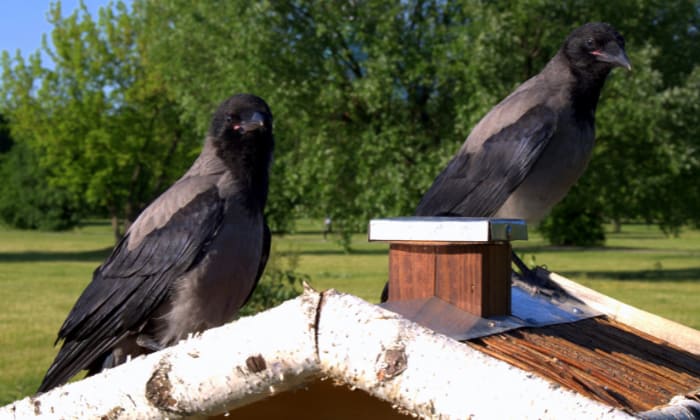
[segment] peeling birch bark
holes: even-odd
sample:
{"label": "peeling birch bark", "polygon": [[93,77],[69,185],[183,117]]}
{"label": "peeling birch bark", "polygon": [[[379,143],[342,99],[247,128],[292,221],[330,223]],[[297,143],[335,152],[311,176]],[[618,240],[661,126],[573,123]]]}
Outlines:
{"label": "peeling birch bark", "polygon": [[175,418],[203,416],[222,413],[298,386],[319,375],[315,346],[315,321],[319,293],[306,293],[300,297],[253,317],[242,318],[235,322],[206,332],[167,349],[135,360],[78,382],[71,383],[38,396],[25,398],[0,409],[0,418],[19,419],[33,418],[58,419]]}
{"label": "peeling birch bark", "polygon": [[637,413],[638,417],[644,420],[697,420],[700,416],[700,402],[683,396],[677,396],[672,399],[669,405],[653,410],[645,412]]}
{"label": "peeling birch bark", "polygon": [[396,407],[425,418],[513,418],[564,419],[632,418],[628,414],[556,385],[544,379],[486,355],[446,336],[438,334],[377,306],[369,305],[353,296],[326,291],[323,298],[318,333],[319,356],[323,372],[337,380],[364,390],[378,397],[393,403]]}
{"label": "peeling birch bark", "polygon": [[625,413],[558,386],[544,379],[495,359],[450,338],[436,333],[358,298],[333,291],[319,293],[307,288],[302,296],[267,311],[206,332],[170,348],[135,360],[87,379],[66,385],[39,396],[29,397],[0,408],[0,418],[102,419],[200,417],[226,412],[287,390],[297,388],[318,378],[329,378],[366,391],[376,397],[390,402],[398,410],[423,418],[548,418],[559,419],[632,418]]}

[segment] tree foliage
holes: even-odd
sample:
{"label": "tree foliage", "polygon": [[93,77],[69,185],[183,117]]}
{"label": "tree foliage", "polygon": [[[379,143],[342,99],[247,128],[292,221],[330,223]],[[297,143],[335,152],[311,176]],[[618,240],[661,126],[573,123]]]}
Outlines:
{"label": "tree foliage", "polygon": [[0,113],[0,155],[5,153],[9,151],[14,144],[14,142],[11,137],[10,130],[8,122],[4,116]]}
{"label": "tree foliage", "polygon": [[370,218],[413,214],[416,203],[480,117],[522,81],[538,72],[572,29],[587,21],[609,21],[624,34],[634,70],[630,75],[615,70],[603,91],[597,114],[597,149],[587,173],[563,204],[574,211],[557,211],[553,217],[567,220],[578,209],[600,215],[596,221],[632,219],[659,223],[671,232],[683,224],[700,220],[698,184],[698,90],[700,50],[700,6],[688,1],[651,2],[643,0],[591,1],[518,0],[513,2],[443,1],[438,0],[323,2],[285,0],[280,2],[135,0],[131,11],[119,3],[101,11],[97,23],[83,9],[64,19],[57,5],[52,11],[54,70],[42,68],[37,57],[4,59],[3,108],[16,138],[36,147],[52,182],[92,205],[129,218],[177,174],[197,150],[215,104],[235,92],[254,92],[269,101],[275,115],[277,146],[267,215],[275,230],[287,230],[295,217],[332,217],[336,228],[346,232],[364,229]]}
{"label": "tree foliage", "polygon": [[38,158],[32,149],[24,143],[19,143],[6,153],[0,155],[0,198],[0,221],[7,225],[22,229],[61,230],[70,228],[76,225],[84,215],[81,209],[71,198],[69,193],[61,188],[47,188],[47,173],[38,164]]}
{"label": "tree foliage", "polygon": [[585,195],[579,192],[582,183],[573,187],[569,195],[558,205],[554,207],[550,216],[544,219],[538,227],[539,231],[549,240],[550,244],[560,246],[598,246],[603,245],[605,238],[603,205],[600,200],[591,200]]}
{"label": "tree foliage", "polygon": [[[615,74],[605,90],[598,114],[598,149],[582,186],[574,191],[588,199],[572,198],[579,203],[596,203],[607,219],[640,218],[676,227],[694,217],[692,212],[668,209],[665,200],[692,186],[680,175],[679,166],[698,167],[692,159],[684,158],[692,140],[675,125],[670,130],[667,101],[677,100],[698,59],[698,8],[687,2],[559,2],[538,0],[504,3],[422,1],[390,2],[368,0],[338,4],[290,1],[250,4],[242,2],[200,2],[195,5],[179,0],[143,4],[151,34],[161,34],[150,53],[168,70],[168,80],[191,117],[201,127],[213,103],[233,90],[251,90],[268,98],[277,117],[278,154],[273,179],[271,212],[280,222],[291,212],[314,217],[330,215],[341,230],[363,229],[369,218],[410,214],[419,198],[480,117],[516,85],[537,72],[557,50],[568,31],[588,20],[610,21],[625,34],[635,70],[632,75]],[[685,122],[683,105],[673,107]]]}
{"label": "tree foliage", "polygon": [[80,210],[70,198],[66,191],[55,188],[48,188],[46,172],[39,167],[38,163],[39,159],[31,148],[24,143],[15,144],[8,122],[4,116],[0,115],[0,178],[2,182],[0,186],[0,221],[9,226],[26,229],[61,230],[75,226],[83,215]]}
{"label": "tree foliage", "polygon": [[60,2],[52,5],[49,15],[53,28],[50,45],[45,39],[44,48],[54,62],[53,68],[43,66],[36,52],[25,61],[20,54],[11,59],[7,53],[3,53],[2,107],[11,124],[13,138],[26,144],[39,156],[38,165],[46,174],[50,187],[67,191],[75,203],[109,214],[115,220],[132,220],[145,205],[181,173],[196,143],[179,121],[179,111],[158,74],[143,62],[141,53],[147,38],[140,37],[137,23],[123,3],[119,2],[112,8],[102,8],[96,22],[83,5],[66,18],[62,16]]}

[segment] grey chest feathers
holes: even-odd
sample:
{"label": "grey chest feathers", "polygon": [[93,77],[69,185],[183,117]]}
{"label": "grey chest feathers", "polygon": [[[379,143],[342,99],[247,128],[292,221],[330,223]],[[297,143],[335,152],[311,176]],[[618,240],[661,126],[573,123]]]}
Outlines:
{"label": "grey chest feathers", "polygon": [[558,121],[556,132],[529,174],[497,211],[494,217],[513,218],[524,218],[530,223],[536,223],[546,216],[554,205],[561,201],[570,189],[585,171],[591,156],[594,143],[594,126],[592,121],[588,122],[574,123],[570,121]]}
{"label": "grey chest feathers", "polygon": [[260,261],[262,252],[263,220],[260,214],[250,214],[235,200],[230,199],[221,229],[213,240],[206,255],[198,265],[178,279],[170,301],[166,303],[160,312],[164,312],[156,336],[160,345],[170,345],[184,338],[191,332],[198,332],[231,321],[250,293],[256,282],[257,266],[249,261]]}

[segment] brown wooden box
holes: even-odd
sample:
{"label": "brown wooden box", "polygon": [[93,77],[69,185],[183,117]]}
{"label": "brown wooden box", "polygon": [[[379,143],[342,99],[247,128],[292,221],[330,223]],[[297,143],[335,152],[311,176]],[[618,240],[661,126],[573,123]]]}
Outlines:
{"label": "brown wooden box", "polygon": [[408,300],[428,298],[435,296],[448,302],[469,313],[482,317],[502,315],[510,315],[511,289],[510,281],[511,271],[511,244],[506,241],[484,243],[433,243],[391,242],[389,257],[389,290],[388,301]]}

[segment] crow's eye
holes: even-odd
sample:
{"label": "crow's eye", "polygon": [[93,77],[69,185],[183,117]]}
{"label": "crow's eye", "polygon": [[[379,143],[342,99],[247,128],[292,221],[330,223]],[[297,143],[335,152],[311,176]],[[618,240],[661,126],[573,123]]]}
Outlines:
{"label": "crow's eye", "polygon": [[586,47],[591,48],[593,48],[595,45],[594,39],[593,38],[589,38],[584,42],[586,43]]}
{"label": "crow's eye", "polygon": [[226,123],[231,123],[233,121],[233,117],[231,115],[227,115],[226,118]]}

